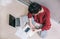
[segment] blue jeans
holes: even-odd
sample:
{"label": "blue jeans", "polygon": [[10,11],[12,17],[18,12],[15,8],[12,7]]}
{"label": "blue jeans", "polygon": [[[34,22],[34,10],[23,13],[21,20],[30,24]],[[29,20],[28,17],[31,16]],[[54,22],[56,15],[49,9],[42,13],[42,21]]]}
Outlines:
{"label": "blue jeans", "polygon": [[[45,30],[43,31],[39,31],[38,33],[41,38],[45,38],[47,34],[47,31]],[[37,22],[35,22],[32,16],[32,23],[33,25]]]}
{"label": "blue jeans", "polygon": [[[21,23],[21,25],[23,25],[30,20],[28,20],[28,16],[24,16],[21,18],[21,22],[20,23]],[[46,30],[38,32],[38,33],[41,38],[45,38],[47,34],[47,31]],[[32,24],[34,25],[36,22],[34,20],[32,16]],[[23,19],[23,22],[22,22],[22,19]],[[23,23],[24,22],[24,23]]]}
{"label": "blue jeans", "polygon": [[45,38],[47,35],[47,31],[45,30],[43,31],[37,32],[38,34],[41,38]]}

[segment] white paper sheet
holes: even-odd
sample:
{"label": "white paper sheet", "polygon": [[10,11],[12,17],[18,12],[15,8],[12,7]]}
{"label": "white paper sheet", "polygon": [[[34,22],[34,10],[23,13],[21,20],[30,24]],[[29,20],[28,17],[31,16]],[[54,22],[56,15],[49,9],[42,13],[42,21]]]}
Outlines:
{"label": "white paper sheet", "polygon": [[23,28],[20,28],[20,30],[19,28],[15,34],[16,35],[22,39],[27,39],[28,37],[26,33],[21,29]]}

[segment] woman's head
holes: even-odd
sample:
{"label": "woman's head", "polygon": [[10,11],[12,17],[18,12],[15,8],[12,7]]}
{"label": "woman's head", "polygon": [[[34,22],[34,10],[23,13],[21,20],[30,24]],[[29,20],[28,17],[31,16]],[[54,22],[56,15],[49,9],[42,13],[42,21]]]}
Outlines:
{"label": "woman's head", "polygon": [[41,4],[35,3],[37,2],[32,2],[29,6],[28,11],[32,14],[36,14],[42,9],[40,5]]}

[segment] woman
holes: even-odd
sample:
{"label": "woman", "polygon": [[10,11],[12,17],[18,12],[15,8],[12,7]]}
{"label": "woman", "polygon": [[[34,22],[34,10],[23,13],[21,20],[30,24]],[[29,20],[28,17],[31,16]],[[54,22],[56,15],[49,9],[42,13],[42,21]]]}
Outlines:
{"label": "woman", "polygon": [[44,6],[41,5],[35,2],[33,2],[29,5],[28,9],[29,13],[28,12],[29,24],[33,31],[35,31],[35,29],[40,30],[42,31],[40,32],[39,32],[41,37],[44,38],[46,36],[47,32],[47,29],[48,31],[51,27],[50,18],[50,13],[49,9]]}

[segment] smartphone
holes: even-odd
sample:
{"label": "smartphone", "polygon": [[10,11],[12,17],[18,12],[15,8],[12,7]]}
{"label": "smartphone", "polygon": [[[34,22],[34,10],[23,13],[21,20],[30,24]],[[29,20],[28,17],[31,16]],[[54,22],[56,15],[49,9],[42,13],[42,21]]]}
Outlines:
{"label": "smartphone", "polygon": [[25,30],[25,32],[28,32],[30,29],[28,26]]}

